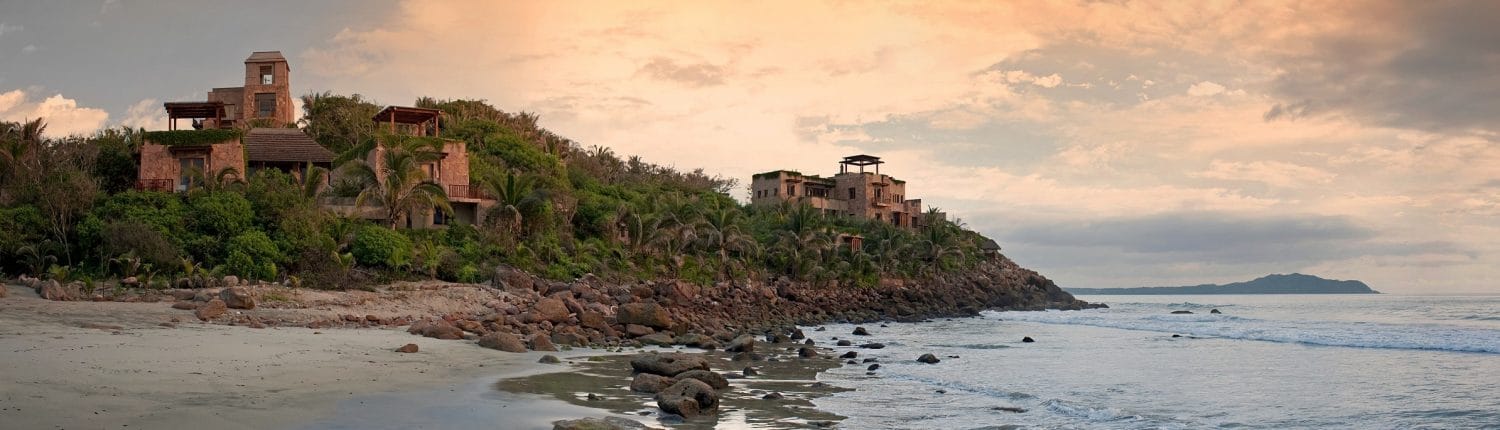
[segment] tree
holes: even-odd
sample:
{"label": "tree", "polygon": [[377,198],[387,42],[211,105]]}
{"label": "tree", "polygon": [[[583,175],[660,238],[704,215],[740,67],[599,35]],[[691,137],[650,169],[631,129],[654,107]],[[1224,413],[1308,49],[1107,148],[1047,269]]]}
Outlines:
{"label": "tree", "polygon": [[388,146],[383,146],[374,165],[369,162],[369,155],[349,163],[349,174],[363,184],[363,190],[356,196],[355,207],[361,207],[371,203],[382,206],[388,227],[395,228],[404,218],[417,211],[429,211],[435,208],[451,212],[451,207],[446,193],[441,186],[429,177],[422,165],[437,162],[442,158],[440,139],[413,139],[408,136],[386,136]]}
{"label": "tree", "polygon": [[523,231],[527,221],[534,215],[538,215],[546,200],[545,194],[536,189],[534,179],[519,174],[513,171],[509,171],[502,175],[488,175],[482,183],[483,189],[496,199],[496,205],[491,211],[490,219],[512,235],[518,234]]}
{"label": "tree", "polygon": [[381,110],[379,106],[357,94],[346,96],[335,95],[330,92],[313,93],[302,96],[303,106],[303,116],[299,121],[306,133],[321,145],[336,153],[344,152],[374,138],[377,131],[376,124],[370,119]]}

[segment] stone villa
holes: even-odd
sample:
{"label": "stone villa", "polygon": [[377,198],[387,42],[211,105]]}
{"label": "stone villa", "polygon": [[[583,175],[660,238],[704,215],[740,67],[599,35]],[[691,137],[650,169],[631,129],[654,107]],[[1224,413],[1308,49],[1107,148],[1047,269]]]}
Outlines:
{"label": "stone villa", "polygon": [[[784,202],[803,203],[822,210],[825,215],[859,217],[886,222],[905,228],[919,228],[923,226],[921,200],[906,198],[905,181],[880,173],[880,165],[885,163],[878,157],[867,155],[855,155],[844,158],[840,163],[839,173],[831,177],[805,175],[795,171],[779,170],[754,175],[751,182],[752,196],[751,203],[755,205],[776,205]],[[873,165],[873,171],[865,170]]]}
{"label": "stone villa", "polygon": [[[290,68],[279,51],[253,52],[245,61],[245,83],[244,87],[214,88],[206,101],[164,103],[169,121],[169,131],[148,133],[140,150],[137,189],[164,192],[184,192],[191,187],[195,171],[210,177],[227,167],[245,176],[261,169],[271,168],[298,174],[309,165],[333,170],[335,155],[318,144],[299,129],[291,128],[295,123],[289,80]],[[465,142],[443,138],[443,159],[423,166],[429,178],[440,185],[448,194],[453,213],[407,214],[405,225],[410,228],[424,228],[456,222],[477,223],[494,201],[469,183],[469,165]],[[393,135],[401,134],[437,139],[442,114],[439,110],[389,106],[370,119]],[[341,213],[375,219],[381,211],[352,207],[352,199],[326,199],[329,207]],[[384,148],[382,143],[365,160],[378,168]],[[191,120],[192,129],[177,129],[180,119]]]}

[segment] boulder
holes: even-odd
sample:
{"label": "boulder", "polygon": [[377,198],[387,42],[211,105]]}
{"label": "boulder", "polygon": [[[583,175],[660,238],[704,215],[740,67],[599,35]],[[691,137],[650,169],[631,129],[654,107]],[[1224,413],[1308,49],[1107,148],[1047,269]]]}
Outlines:
{"label": "boulder", "polygon": [[216,298],[211,300],[195,309],[195,316],[202,321],[207,321],[227,313],[227,307],[224,301]]}
{"label": "boulder", "polygon": [[1192,311],[1184,310],[1176,310],[1171,312],[1171,314],[1193,314],[1193,312]]}
{"label": "boulder", "polygon": [[729,381],[722,375],[711,371],[703,370],[690,370],[677,375],[674,379],[679,381],[683,379],[696,379],[705,383],[716,390],[722,390],[729,387]]}
{"label": "boulder", "polygon": [[930,353],[926,353],[921,355],[917,360],[919,362],[929,364],[935,364],[940,362],[941,360],[934,355]]}
{"label": "boulder", "polygon": [[655,332],[652,328],[637,324],[629,324],[625,326],[626,334],[632,337],[639,337],[649,335]]}
{"label": "boulder", "polygon": [[632,420],[616,417],[606,417],[604,418],[585,418],[570,420],[561,420],[553,422],[553,430],[642,430],[650,428],[642,424]]}
{"label": "boulder", "polygon": [[454,340],[463,339],[463,333],[461,329],[449,322],[442,320],[424,320],[412,324],[407,332],[426,337],[447,340]]}
{"label": "boulder", "polygon": [[551,341],[548,335],[544,333],[535,333],[528,340],[528,344],[531,350],[536,351],[557,351],[556,346]]}
{"label": "boulder", "polygon": [[779,400],[784,399],[784,395],[778,392],[771,392],[761,397],[762,399],[767,400]]}
{"label": "boulder", "polygon": [[1025,343],[1032,343],[1036,341],[1028,336],[1027,337],[1023,337],[1022,342]]}
{"label": "boulder", "polygon": [[755,337],[748,335],[741,335],[730,342],[725,349],[726,352],[742,352],[753,353],[755,349]]}
{"label": "boulder", "polygon": [[838,346],[852,346],[852,341],[845,339],[847,340],[838,340],[836,344]]}
{"label": "boulder", "polygon": [[1215,308],[1216,309],[1211,309],[1210,314],[1221,314],[1223,313],[1219,310]]}
{"label": "boulder", "polygon": [[257,304],[249,289],[244,287],[236,286],[222,289],[219,294],[219,298],[231,309],[254,309]]}
{"label": "boulder", "polygon": [[49,280],[39,284],[37,291],[41,298],[48,300],[59,301],[75,301],[80,299],[81,292],[71,284],[65,286],[54,280]]}
{"label": "boulder", "polygon": [[551,335],[551,340],[554,345],[577,346],[583,346],[588,343],[588,339],[576,333],[565,333],[559,332]]}
{"label": "boulder", "polygon": [[650,335],[640,337],[636,339],[645,345],[666,346],[671,346],[676,342],[672,336],[665,333],[655,333]]}
{"label": "boulder", "polygon": [[868,331],[863,327],[857,327],[853,330],[852,335],[868,336],[870,335]]}
{"label": "boulder", "polygon": [[604,315],[598,312],[586,311],[578,314],[579,325],[583,327],[603,331],[609,330],[610,326]]}
{"label": "boulder", "polygon": [[860,345],[861,348],[872,349],[881,349],[885,347],[884,343],[880,343],[868,343]]}
{"label": "boulder", "polygon": [[634,372],[641,373],[649,373],[664,376],[672,377],[691,370],[711,370],[706,360],[701,356],[677,353],[670,353],[666,354],[641,354],[631,360],[631,365]]}
{"label": "boulder", "polygon": [[525,353],[527,350],[520,338],[513,334],[501,332],[493,332],[479,338],[478,345],[482,347],[516,353]]}
{"label": "boulder", "polygon": [[672,320],[666,309],[654,302],[644,302],[642,303],[628,303],[620,305],[616,311],[616,320],[622,324],[636,324],[657,329],[668,329],[672,327]]}
{"label": "boulder", "polygon": [[570,313],[566,305],[562,300],[555,298],[544,298],[536,303],[533,310],[536,319],[556,323],[564,322],[569,317]]}
{"label": "boulder", "polygon": [[541,357],[538,361],[538,363],[545,364],[560,364],[561,362],[559,358],[553,355],[548,354]]}
{"label": "boulder", "polygon": [[819,356],[815,348],[809,347],[801,347],[798,351],[798,356],[802,358],[815,358]]}
{"label": "boulder", "polygon": [[222,278],[222,285],[226,287],[237,286],[240,284],[239,278],[233,275],[227,275]]}
{"label": "boulder", "polygon": [[743,375],[747,377],[753,376],[757,376],[759,374],[757,370],[752,367],[745,367],[742,372]]}
{"label": "boulder", "polygon": [[718,349],[718,344],[712,337],[698,333],[688,333],[675,337],[676,343],[687,346],[704,349]]}
{"label": "boulder", "polygon": [[655,395],[658,407],[666,412],[680,415],[686,418],[691,418],[702,414],[716,411],[718,404],[718,395],[707,383],[694,379],[681,379]]}
{"label": "boulder", "polygon": [[672,378],[648,373],[641,373],[634,376],[629,388],[635,392],[655,394],[672,385],[676,381]]}
{"label": "boulder", "polygon": [[857,358],[858,354],[857,351],[849,351],[839,357],[841,359],[850,359]]}
{"label": "boulder", "polygon": [[196,310],[199,306],[196,302],[188,301],[179,301],[170,306],[174,309],[185,310]]}
{"label": "boulder", "polygon": [[418,345],[414,344],[408,344],[396,349],[395,352],[406,353],[415,353],[419,351]]}
{"label": "boulder", "polygon": [[867,371],[873,371],[878,369],[881,367],[879,363],[874,363],[867,367]]}

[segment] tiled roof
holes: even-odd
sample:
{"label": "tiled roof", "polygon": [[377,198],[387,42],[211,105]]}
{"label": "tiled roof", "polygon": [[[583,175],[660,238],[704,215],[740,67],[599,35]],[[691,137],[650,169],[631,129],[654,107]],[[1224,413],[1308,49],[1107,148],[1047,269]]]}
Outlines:
{"label": "tiled roof", "polygon": [[319,145],[299,129],[293,128],[253,128],[242,138],[248,161],[287,162],[303,162],[326,163],[332,162],[335,157],[333,153]]}
{"label": "tiled roof", "polygon": [[249,62],[280,61],[287,61],[280,51],[255,51],[244,61]]}

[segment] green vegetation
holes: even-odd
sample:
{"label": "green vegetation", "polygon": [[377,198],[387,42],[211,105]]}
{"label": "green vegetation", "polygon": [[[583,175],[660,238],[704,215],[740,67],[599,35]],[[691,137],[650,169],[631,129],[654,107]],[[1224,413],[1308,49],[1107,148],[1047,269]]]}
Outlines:
{"label": "green vegetation", "polygon": [[[333,171],[308,166],[295,174],[260,169],[245,177],[234,171],[192,172],[191,187],[185,193],[134,192],[135,168],[129,157],[145,141],[174,144],[222,140],[228,131],[145,132],[134,130],[106,130],[91,136],[43,139],[44,122],[0,123],[0,273],[99,279],[135,275],[166,284],[205,285],[202,280],[227,274],[312,287],[358,287],[387,280],[432,278],[468,282],[486,282],[497,267],[510,266],[555,279],[569,279],[590,273],[613,279],[679,278],[705,285],[732,279],[787,277],[830,287],[868,286],[890,277],[920,278],[971,266],[980,259],[979,236],[950,221],[934,220],[922,231],[902,229],[880,221],[828,216],[808,206],[746,207],[727,195],[738,187],[737,180],[653,164],[597,146],[586,147],[541,128],[534,114],[504,112],[478,100],[417,99],[416,106],[444,111],[438,139],[392,135],[369,119],[379,108],[361,97],[326,94],[304,96],[303,130],[340,156]],[[494,200],[479,225],[458,224],[434,230],[398,229],[409,215],[452,211],[447,194],[422,166],[440,158],[444,139],[464,141],[470,156],[469,177],[480,193]],[[378,212],[387,221],[378,224],[326,208],[331,198]],[[385,145],[378,164],[366,163],[378,142]],[[862,237],[863,247],[850,247],[853,236]]]}
{"label": "green vegetation", "polygon": [[242,137],[242,132],[237,129],[204,129],[198,130],[151,131],[144,133],[146,140],[152,143],[167,146],[201,146],[221,143]]}

